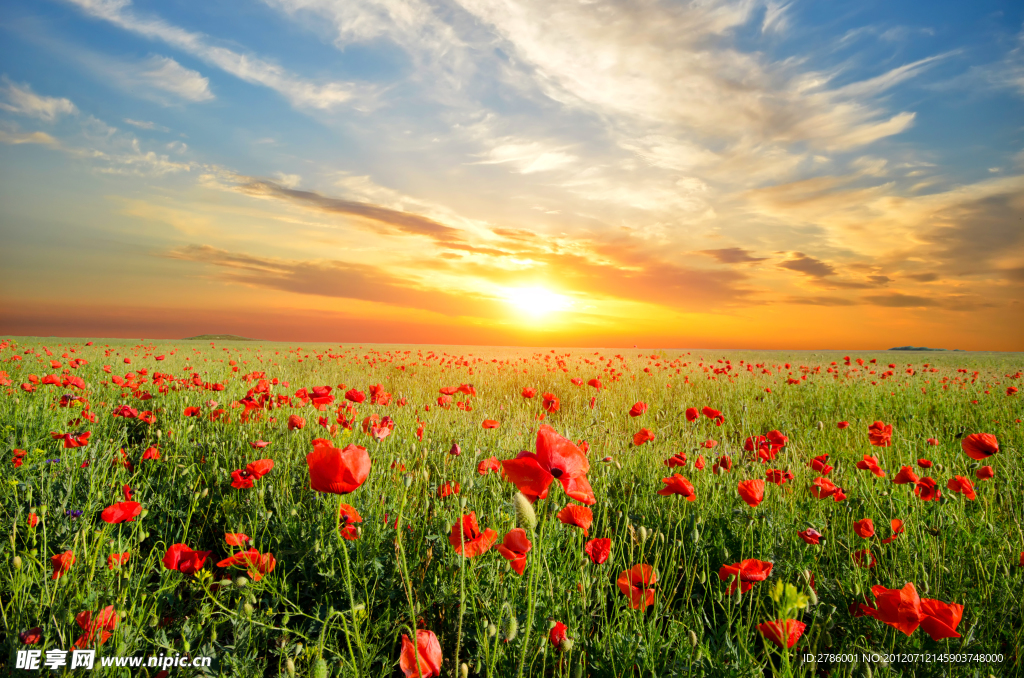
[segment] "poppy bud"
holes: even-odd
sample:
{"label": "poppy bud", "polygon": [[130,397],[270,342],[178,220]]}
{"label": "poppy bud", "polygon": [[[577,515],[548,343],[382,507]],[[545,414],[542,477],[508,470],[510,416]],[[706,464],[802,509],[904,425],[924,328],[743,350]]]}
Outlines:
{"label": "poppy bud", "polygon": [[429,482],[430,478],[430,474],[429,470],[425,468],[424,470],[423,468],[423,475],[425,482]]}
{"label": "poppy bud", "polygon": [[734,601],[736,604],[740,604],[742,600],[742,588],[737,581],[737,585],[733,595]]}
{"label": "poppy bud", "polygon": [[21,557],[16,555],[12,560],[12,564],[15,570],[20,570],[22,567],[22,561]]}
{"label": "poppy bud", "polygon": [[698,643],[698,638],[695,632],[692,629],[688,631],[688,636],[691,647],[697,648]]}
{"label": "poppy bud", "polygon": [[215,626],[211,627],[210,634],[210,642],[211,644],[216,643],[217,639],[217,635]]}
{"label": "poppy bud", "polygon": [[289,678],[294,678],[295,674],[295,662],[290,658],[285,659],[285,670]]}
{"label": "poppy bud", "polygon": [[694,527],[691,532],[691,537],[694,543],[700,542],[699,541],[700,537],[700,533],[698,529]]}
{"label": "poppy bud", "polygon": [[243,587],[247,585],[249,580],[243,576],[238,576],[234,581],[235,585],[239,587]]}
{"label": "poppy bud", "polygon": [[517,524],[521,527],[528,529],[532,532],[536,528],[537,522],[537,517],[532,505],[524,494],[517,492],[513,499],[514,507],[517,518]]}
{"label": "poppy bud", "polygon": [[159,618],[155,615],[151,615],[148,622],[150,627],[154,628],[158,626],[159,622]]}
{"label": "poppy bud", "polygon": [[808,592],[808,596],[809,600],[808,605],[808,609],[817,605],[819,600],[812,587]]}
{"label": "poppy bud", "polygon": [[410,475],[405,475],[403,478],[403,483],[406,488],[410,487],[412,483],[412,476]]}
{"label": "poppy bud", "polygon": [[469,666],[465,663],[460,664],[460,674],[461,678],[468,678],[469,674]]}
{"label": "poppy bud", "polygon": [[583,669],[584,671],[583,663],[583,659],[581,658],[580,662],[575,665],[573,669],[573,675],[572,673],[573,678],[583,678]]}
{"label": "poppy bud", "polygon": [[518,621],[510,605],[507,602],[503,607],[503,614],[501,630],[501,634],[506,643],[515,639],[518,633]]}
{"label": "poppy bud", "polygon": [[207,497],[209,493],[209,489],[208,488],[204,488],[200,494],[201,498],[205,498]]}
{"label": "poppy bud", "polygon": [[648,532],[645,527],[641,526],[639,529],[639,540],[641,544],[646,541],[648,536]]}
{"label": "poppy bud", "polygon": [[40,515],[45,516],[47,512],[47,506],[46,504],[42,504],[41,506],[40,504],[39,511]]}
{"label": "poppy bud", "polygon": [[461,455],[461,447],[457,443],[453,443],[448,453],[453,456],[457,456]]}
{"label": "poppy bud", "polygon": [[327,678],[328,674],[328,669],[326,661],[321,656],[315,663],[313,667],[312,674],[312,678]]}
{"label": "poppy bud", "polygon": [[494,637],[497,633],[497,627],[493,623],[487,624],[487,633],[488,637]]}
{"label": "poppy bud", "polygon": [[564,653],[572,650],[574,643],[575,642],[571,639],[567,637],[560,641],[558,647],[559,651]]}
{"label": "poppy bud", "polygon": [[828,630],[826,630],[823,635],[822,638],[825,647],[827,648],[832,647],[833,641],[831,636]]}

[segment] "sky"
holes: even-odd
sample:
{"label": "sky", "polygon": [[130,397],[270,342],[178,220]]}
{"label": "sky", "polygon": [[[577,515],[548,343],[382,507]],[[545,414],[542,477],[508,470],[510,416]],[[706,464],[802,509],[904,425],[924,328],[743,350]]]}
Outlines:
{"label": "sky", "polygon": [[1024,351],[1024,2],[925,2],[566,0],[6,0],[0,7],[0,335],[179,338],[208,333],[287,341],[784,349],[879,349],[908,345],[967,350]]}

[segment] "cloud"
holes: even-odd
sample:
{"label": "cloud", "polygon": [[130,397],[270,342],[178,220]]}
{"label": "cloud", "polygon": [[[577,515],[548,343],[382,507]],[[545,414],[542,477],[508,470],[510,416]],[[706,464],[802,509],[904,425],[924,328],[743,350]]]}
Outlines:
{"label": "cloud", "polygon": [[503,317],[505,309],[499,301],[464,291],[456,295],[440,289],[423,287],[411,280],[398,278],[375,266],[333,260],[319,261],[302,261],[254,256],[242,253],[235,253],[205,245],[193,245],[173,249],[161,255],[167,258],[204,263],[220,268],[222,279],[232,283],[273,289],[300,294],[363,300],[428,311],[448,316],[467,316],[492,319]]}
{"label": "cloud", "polygon": [[171,58],[159,56],[152,56],[141,65],[136,77],[143,82],[153,87],[176,95],[189,101],[196,102],[208,101],[215,98],[209,90],[209,79],[197,72],[184,67]]}
{"label": "cloud", "polygon": [[837,272],[832,265],[799,252],[794,252],[790,260],[777,264],[778,267],[802,273],[814,278],[820,278],[833,275]]}
{"label": "cloud", "polygon": [[314,192],[291,189],[267,180],[249,179],[237,186],[237,190],[252,196],[280,199],[295,203],[326,213],[341,214],[361,218],[374,223],[391,227],[396,231],[407,234],[425,236],[444,243],[462,241],[461,231],[416,214],[394,210],[372,204],[327,197]]}
{"label": "cloud", "polygon": [[0,143],[16,145],[21,144],[37,144],[53,146],[59,146],[59,142],[55,138],[50,135],[40,131],[23,133],[0,130]]}
{"label": "cloud", "polygon": [[0,109],[49,122],[53,122],[62,115],[75,115],[79,111],[69,99],[36,95],[28,84],[20,85],[11,82],[5,74],[1,79],[4,85],[2,92],[6,101],[0,102]]}
{"label": "cloud", "polygon": [[755,262],[767,260],[764,258],[753,257],[748,250],[738,247],[731,247],[722,249],[702,250],[699,252],[710,256],[722,263],[731,264]]}
{"label": "cloud", "polygon": [[923,272],[925,273],[911,274],[906,274],[902,276],[922,283],[933,282],[939,279],[939,275],[934,272]]}
{"label": "cloud", "polygon": [[171,131],[169,128],[147,121],[139,121],[127,118],[122,121],[139,129],[159,131],[167,133]]}
{"label": "cloud", "polygon": [[[297,107],[316,109],[329,109],[344,103],[352,103],[356,89],[349,83],[336,82],[314,83],[280,66],[253,55],[210,44],[206,36],[177,27],[160,19],[138,16],[131,9],[131,0],[68,0],[91,16],[104,20],[123,29],[151,39],[160,40],[226,72],[244,81],[263,86],[278,92]],[[183,84],[188,92],[198,95],[194,79],[191,85]]]}
{"label": "cloud", "polygon": [[561,168],[572,163],[579,158],[567,153],[562,149],[549,149],[539,142],[522,143],[506,142],[494,147],[485,154],[486,159],[472,164],[509,164],[517,169],[520,174],[548,171]]}
{"label": "cloud", "polygon": [[926,297],[902,294],[900,293],[892,293],[884,295],[870,295],[862,298],[867,302],[879,306],[893,308],[927,308],[940,306],[940,303],[935,299]]}
{"label": "cloud", "polygon": [[797,297],[793,296],[786,299],[785,303],[801,305],[807,305],[833,307],[840,306],[852,306],[856,305],[860,302],[840,297],[819,296],[805,297]]}
{"label": "cloud", "polygon": [[949,275],[990,275],[996,261],[1010,254],[1024,254],[1024,219],[1024,192],[996,194],[975,200],[965,200],[936,211],[927,222],[932,227],[917,235],[918,240],[927,244],[928,253],[933,259],[945,263],[943,270]]}

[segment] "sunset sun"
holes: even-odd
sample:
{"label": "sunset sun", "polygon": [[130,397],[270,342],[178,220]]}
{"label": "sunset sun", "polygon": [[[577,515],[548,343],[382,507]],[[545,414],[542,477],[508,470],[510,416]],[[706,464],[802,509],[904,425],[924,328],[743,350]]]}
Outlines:
{"label": "sunset sun", "polygon": [[571,300],[567,297],[538,286],[531,287],[509,288],[505,290],[504,297],[510,304],[530,315],[536,317],[544,316],[556,311],[564,310],[572,305]]}

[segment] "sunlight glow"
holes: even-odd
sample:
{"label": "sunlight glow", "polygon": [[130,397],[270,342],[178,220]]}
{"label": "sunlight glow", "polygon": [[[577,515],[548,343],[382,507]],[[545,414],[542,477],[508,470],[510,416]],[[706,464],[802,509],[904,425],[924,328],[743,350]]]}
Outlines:
{"label": "sunlight glow", "polygon": [[535,286],[523,288],[507,288],[504,292],[504,297],[509,303],[530,315],[536,317],[546,315],[552,312],[566,309],[572,305],[572,301],[566,296],[554,293],[542,287]]}

